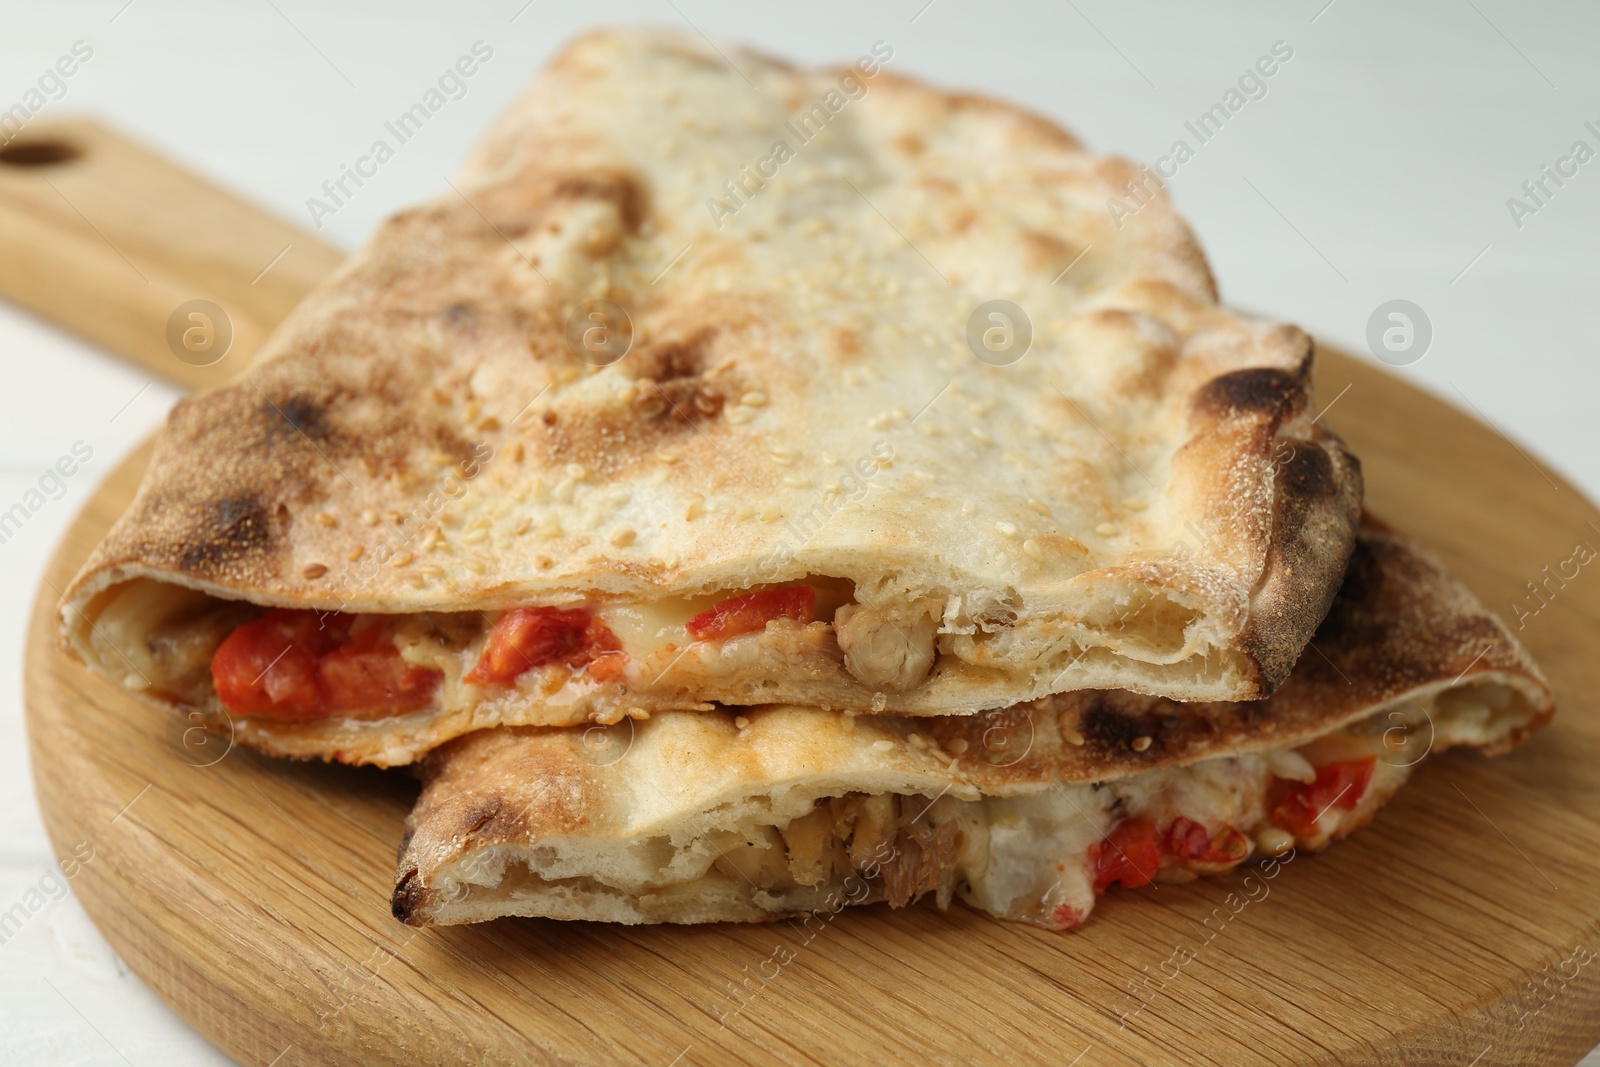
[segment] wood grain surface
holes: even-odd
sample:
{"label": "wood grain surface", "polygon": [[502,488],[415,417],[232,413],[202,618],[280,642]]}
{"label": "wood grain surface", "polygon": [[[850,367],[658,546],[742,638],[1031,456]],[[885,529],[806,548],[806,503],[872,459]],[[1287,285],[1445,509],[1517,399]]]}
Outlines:
{"label": "wood grain surface", "polygon": [[526,920],[417,932],[394,922],[386,907],[401,824],[417,787],[404,773],[270,761],[197,734],[64,658],[53,641],[57,591],[132,494],[144,452],[111,476],[76,522],[47,573],[32,619],[25,690],[34,774],[46,824],[59,854],[93,848],[72,888],[122,959],[199,1031],[243,1064],[645,1063],[661,1067],[716,1063],[1393,1064],[1573,1064],[1600,1036],[1600,828],[1600,574],[1584,570],[1535,601],[1527,589],[1584,543],[1600,549],[1600,513],[1496,432],[1365,363],[1324,353],[1318,392],[1365,465],[1371,505],[1434,549],[1523,636],[1552,678],[1561,711],[1552,727],[1508,759],[1452,754],[1428,762],[1370,829],[1318,856],[1299,856],[1246,896],[1244,869],[1218,879],[1109,894],[1083,930],[1057,934],[930,906],[852,909],[803,925],[629,928]]}
{"label": "wood grain surface", "polygon": [[[90,119],[33,123],[0,151],[0,295],[171,381],[193,389],[217,383],[240,370],[273,327],[344,258],[342,253]],[[176,355],[167,331],[176,311],[198,299],[222,309],[207,326],[181,312],[178,336],[200,324],[184,359]],[[219,347],[224,328],[232,330],[231,346]]]}

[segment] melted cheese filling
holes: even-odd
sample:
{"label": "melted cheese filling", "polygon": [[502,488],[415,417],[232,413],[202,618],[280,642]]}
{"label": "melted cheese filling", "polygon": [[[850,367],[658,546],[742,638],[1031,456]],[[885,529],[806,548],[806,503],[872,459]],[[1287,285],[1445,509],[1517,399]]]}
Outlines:
{"label": "melted cheese filling", "polygon": [[[941,868],[921,880],[919,887],[947,904],[952,894],[993,915],[1056,928],[1078,925],[1095,907],[1095,854],[1117,823],[1143,815],[1164,829],[1181,816],[1215,831],[1230,828],[1245,833],[1249,847],[1244,856],[1281,853],[1295,839],[1267,821],[1265,805],[1274,765],[1295,767],[1294,750],[1211,759],[1186,767],[1153,771],[1101,785],[1063,785],[1021,796],[972,799],[881,796],[864,799],[922,812],[917,822],[949,826],[957,837]],[[866,846],[859,841],[861,824],[832,826],[833,862],[822,879],[803,826],[797,840],[793,823],[783,827],[766,826],[714,859],[712,871],[757,885],[755,902],[776,913],[816,907],[819,896],[837,892],[851,874],[873,883],[870,899],[887,899],[896,906],[909,901],[888,887],[897,865],[909,862],[924,875],[928,852],[904,826],[870,830]],[[1175,881],[1234,865],[1169,858],[1157,878]],[[1318,825],[1319,835],[1333,834],[1348,812],[1331,809]],[[1375,754],[1367,740],[1350,735],[1349,740],[1370,755]]]}
{"label": "melted cheese filling", "polygon": [[[453,908],[483,917],[501,914],[588,916],[583,911],[547,911],[541,901],[570,903],[570,895],[610,903],[605,917],[617,921],[660,921],[673,915],[647,911],[679,901],[692,913],[695,901],[741,899],[771,916],[835,913],[844,905],[886,901],[896,907],[931,894],[942,908],[955,897],[993,916],[1059,929],[1079,925],[1095,907],[1097,855],[1117,825],[1142,816],[1164,831],[1181,817],[1215,832],[1233,830],[1245,835],[1243,852],[1226,859],[1189,858],[1165,852],[1156,881],[1182,881],[1231,869],[1247,859],[1282,855],[1293,848],[1316,849],[1364,824],[1410,773],[1382,741],[1393,721],[1378,716],[1300,747],[1208,759],[1185,767],[1158,769],[1107,783],[1042,786],[1025,795],[960,799],[951,795],[859,794],[814,797],[799,817],[776,822],[755,820],[702,831],[691,837],[635,837],[618,851],[582,835],[495,846],[463,857],[440,882]],[[1367,787],[1353,808],[1331,805],[1301,838],[1269,821],[1268,791],[1276,777],[1300,781],[1330,746],[1347,758],[1357,752],[1377,757]]]}
{"label": "melted cheese filling", "polygon": [[[265,609],[248,603],[223,600],[170,583],[139,579],[108,592],[94,605],[86,655],[104,672],[129,688],[199,706],[215,698],[209,675],[210,660],[223,639],[236,627],[261,615]],[[688,622],[730,596],[721,592],[694,598],[667,598],[649,603],[586,608],[616,636],[628,658],[623,688],[645,689],[667,677],[669,686],[731,679],[761,668],[763,630],[716,640],[697,640],[688,633]],[[556,706],[576,703],[612,683],[598,683],[558,662],[529,668],[509,686],[478,686],[462,681],[482,655],[496,614],[463,612],[395,615],[396,644],[406,662],[441,672],[435,704],[442,710],[468,709],[518,691]],[[798,623],[784,618],[767,624],[783,632],[795,627],[808,631],[802,644],[817,654],[811,670],[841,658],[829,622]],[[853,602],[850,583],[817,578],[814,616],[831,620],[841,606]],[[598,715],[608,721],[622,712]]]}

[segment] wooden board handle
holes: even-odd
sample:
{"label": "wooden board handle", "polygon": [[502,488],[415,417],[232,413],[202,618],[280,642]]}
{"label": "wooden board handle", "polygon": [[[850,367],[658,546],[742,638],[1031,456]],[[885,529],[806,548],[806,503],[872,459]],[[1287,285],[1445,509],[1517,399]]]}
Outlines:
{"label": "wooden board handle", "polygon": [[270,330],[344,258],[341,252],[89,119],[32,123],[0,150],[0,295],[170,381],[193,389],[217,384],[241,370]]}

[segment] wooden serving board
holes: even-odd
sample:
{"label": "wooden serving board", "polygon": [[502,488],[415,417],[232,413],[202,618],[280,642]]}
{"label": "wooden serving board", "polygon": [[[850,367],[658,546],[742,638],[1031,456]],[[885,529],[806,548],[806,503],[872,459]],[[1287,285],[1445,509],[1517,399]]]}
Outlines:
{"label": "wooden serving board", "polygon": [[[46,827],[61,856],[94,849],[71,885],[121,958],[202,1034],[245,1065],[639,1063],[668,1067],[715,1063],[1392,1064],[1573,1064],[1600,1039],[1600,638],[1600,575],[1582,571],[1552,594],[1521,634],[1551,676],[1561,708],[1554,725],[1513,756],[1495,762],[1459,753],[1428,762],[1372,827],[1317,857],[1299,856],[1269,880],[1242,870],[1214,880],[1109,894],[1082,931],[1055,934],[954,909],[852,909],[803,925],[632,928],[527,920],[417,932],[388,915],[395,847],[417,786],[403,773],[277,762],[206,739],[65,658],[54,643],[57,594],[133,493],[148,450],[119,467],[79,516],[50,566],[30,623],[25,690],[33,768]],[[1370,505],[1427,543],[1513,625],[1529,583],[1570,558],[1578,541],[1600,548],[1600,512],[1494,431],[1365,363],[1325,352],[1318,392],[1365,465]]]}
{"label": "wooden serving board", "polygon": [[[1243,872],[1192,884],[1110,894],[1082,931],[1057,934],[934,907],[847,909],[823,924],[636,928],[529,920],[415,932],[388,916],[394,852],[415,786],[403,773],[288,763],[184,741],[183,726],[64,658],[54,645],[56,593],[130,498],[145,457],[141,451],[107,481],[71,529],[42,586],[30,628],[26,691],[34,772],[47,827],[61,855],[88,841],[95,854],[73,881],[74,892],[125,961],[199,1031],[244,1064],[642,1063],[660,1066],[730,1062],[845,1063],[1379,1063],[1572,1064],[1600,1037],[1600,864],[1600,708],[1600,575],[1579,574],[1522,631],[1552,679],[1562,709],[1553,726],[1501,761],[1453,754],[1429,762],[1371,828],[1317,857],[1300,856],[1247,898]],[[1600,546],[1600,513],[1490,430],[1367,365],[1325,354],[1320,395],[1353,385],[1336,407],[1337,423],[1364,461],[1372,506],[1434,547],[1489,602],[1502,610],[1545,565],[1567,559],[1577,540]]]}
{"label": "wooden serving board", "polygon": [[[177,384],[197,389],[219,383],[242,368],[262,340],[313,286],[338,266],[344,256],[332,247],[90,119],[36,121],[0,149],[0,295]],[[212,327],[222,326],[231,336],[226,347],[184,359],[175,354],[168,326],[176,311],[199,299],[222,309]]]}

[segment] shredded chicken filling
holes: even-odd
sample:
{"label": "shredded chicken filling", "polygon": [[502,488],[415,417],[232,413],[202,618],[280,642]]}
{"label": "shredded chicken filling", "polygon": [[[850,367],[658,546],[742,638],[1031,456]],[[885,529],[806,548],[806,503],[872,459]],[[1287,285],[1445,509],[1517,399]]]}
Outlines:
{"label": "shredded chicken filling", "polygon": [[964,842],[961,826],[950,810],[933,811],[935,804],[923,796],[855,793],[840,797],[818,799],[812,811],[781,828],[762,827],[762,839],[727,850],[713,862],[717,871],[765,889],[784,891],[831,884],[861,871],[874,871],[885,900],[897,908],[933,891],[946,903],[954,891]]}

